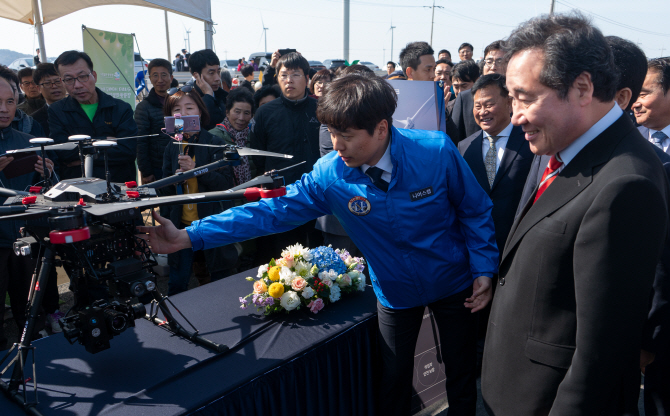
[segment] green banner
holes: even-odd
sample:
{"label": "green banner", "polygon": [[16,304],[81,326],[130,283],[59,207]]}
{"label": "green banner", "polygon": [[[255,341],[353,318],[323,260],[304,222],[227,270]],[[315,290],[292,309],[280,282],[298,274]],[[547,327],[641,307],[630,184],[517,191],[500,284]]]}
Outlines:
{"label": "green banner", "polygon": [[134,59],[133,36],[129,34],[124,34],[94,29],[83,26],[83,42],[84,50],[91,58],[97,77],[96,86],[106,93],[130,104],[133,109],[135,108],[134,69]]}

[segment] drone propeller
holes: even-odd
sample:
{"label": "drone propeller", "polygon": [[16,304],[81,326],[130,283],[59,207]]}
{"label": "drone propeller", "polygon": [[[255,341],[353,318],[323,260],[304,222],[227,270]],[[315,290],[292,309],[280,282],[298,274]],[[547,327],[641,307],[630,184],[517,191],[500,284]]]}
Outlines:
{"label": "drone propeller", "polygon": [[[191,146],[216,147],[217,148],[229,148],[232,150],[236,150],[240,156],[266,156],[270,157],[293,158],[292,155],[276,153],[254,149],[229,145],[216,145],[193,143],[189,143],[186,145]],[[186,143],[178,142],[172,142],[176,145],[181,145]]]}
{"label": "drone propeller", "polygon": [[[46,150],[72,150],[77,147],[77,143],[63,143],[61,144],[50,145],[43,148]],[[29,147],[21,149],[9,150],[6,153],[7,156],[11,156],[11,154],[30,152],[35,152],[40,150],[40,147]]]}
{"label": "drone propeller", "polygon": [[28,196],[31,195],[27,192],[14,190],[12,189],[4,188],[0,187],[0,197],[5,197],[24,196]]}

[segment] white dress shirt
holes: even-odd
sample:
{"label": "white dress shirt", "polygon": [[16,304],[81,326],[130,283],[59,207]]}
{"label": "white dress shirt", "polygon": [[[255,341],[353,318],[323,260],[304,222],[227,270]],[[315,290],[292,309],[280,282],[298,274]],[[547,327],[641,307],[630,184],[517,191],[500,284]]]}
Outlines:
{"label": "white dress shirt", "polygon": [[[390,183],[392,175],[393,166],[390,154],[390,140],[385,151],[382,157],[379,161],[375,166],[383,171],[381,178],[382,179],[387,182]],[[362,164],[360,168],[363,173],[365,174],[368,168],[372,167],[366,164]]]}
{"label": "white dress shirt", "polygon": [[[665,153],[666,152],[668,151],[668,147],[670,147],[670,140],[666,138],[661,144],[662,145],[662,149]],[[653,137],[652,139],[652,134],[656,133],[659,130],[656,130],[648,129],[648,135],[647,140],[651,142],[651,143],[655,145]],[[661,130],[664,133],[670,138],[670,124]]]}
{"label": "white dress shirt", "polygon": [[[509,137],[513,128],[512,122],[506,127],[498,134],[498,138],[495,144],[497,158],[496,163],[496,174],[501,163]],[[483,134],[482,147],[483,159],[486,164],[486,155],[490,147],[490,143],[488,139],[491,135],[484,131]]]}

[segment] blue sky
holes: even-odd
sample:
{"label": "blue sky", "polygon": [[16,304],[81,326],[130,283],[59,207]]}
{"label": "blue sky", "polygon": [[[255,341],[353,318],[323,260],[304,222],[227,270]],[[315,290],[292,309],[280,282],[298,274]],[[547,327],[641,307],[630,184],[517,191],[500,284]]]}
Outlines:
{"label": "blue sky", "polygon": [[[221,59],[236,59],[264,49],[262,20],[267,28],[268,50],[295,48],[312,61],[343,57],[343,2],[339,0],[298,0],[284,1],[256,0],[252,1],[212,0],[212,17],[215,23],[214,47]],[[368,60],[380,65],[391,59],[391,23],[395,26],[393,56],[396,61],[400,50],[406,43],[418,40],[430,41],[432,0],[351,0],[350,59]],[[456,60],[457,48],[463,41],[475,45],[474,57],[479,58],[488,42],[506,37],[514,27],[528,19],[549,11],[550,0],[470,1],[436,0],[435,18],[433,44],[434,50],[449,49]],[[135,34],[142,54],[148,58],[167,57],[165,26],[162,11],[134,6],[100,6],[79,11],[45,25],[46,49],[49,56],[55,56],[65,50],[82,48],[81,24],[93,28]],[[607,35],[617,35],[637,43],[649,57],[670,56],[670,0],[609,1],[593,0],[557,0],[555,11],[560,13],[579,7]],[[169,13],[171,56],[184,46],[185,31],[190,29],[191,51],[204,48],[204,28],[202,22]],[[3,40],[0,47],[31,54],[38,45],[31,26],[0,18],[0,35]]]}

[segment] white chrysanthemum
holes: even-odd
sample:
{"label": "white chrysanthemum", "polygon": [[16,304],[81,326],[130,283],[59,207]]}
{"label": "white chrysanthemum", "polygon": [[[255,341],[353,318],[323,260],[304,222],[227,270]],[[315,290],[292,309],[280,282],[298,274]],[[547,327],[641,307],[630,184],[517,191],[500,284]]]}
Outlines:
{"label": "white chrysanthemum", "polygon": [[312,288],[308,286],[302,291],[302,295],[305,299],[309,299],[313,297],[314,296],[314,292]]}
{"label": "white chrysanthemum", "polygon": [[290,286],[293,280],[296,276],[297,275],[288,268],[289,267],[282,267],[279,273],[280,279],[283,283]]}
{"label": "white chrysanthemum", "polygon": [[258,272],[257,277],[259,278],[263,277],[263,274],[268,271],[269,267],[268,264],[264,264],[266,265],[262,265],[258,268]]}
{"label": "white chrysanthemum", "polygon": [[339,286],[335,285],[333,285],[330,289],[330,294],[329,298],[330,302],[335,302],[339,300],[341,295],[341,291]]}
{"label": "white chrysanthemum", "polygon": [[308,248],[304,247],[300,244],[295,244],[286,248],[286,250],[282,251],[281,256],[286,257],[292,256],[297,259],[298,256],[302,256],[304,259],[309,261],[311,258],[311,254],[308,260],[306,256],[309,252]]}
{"label": "white chrysanthemum", "polygon": [[295,309],[300,305],[300,301],[299,297],[297,293],[293,291],[287,291],[281,296],[280,303],[282,307],[288,311]]}
{"label": "white chrysanthemum", "polygon": [[312,265],[303,261],[298,261],[294,266],[296,275],[298,275],[304,278],[310,277],[309,276]]}

